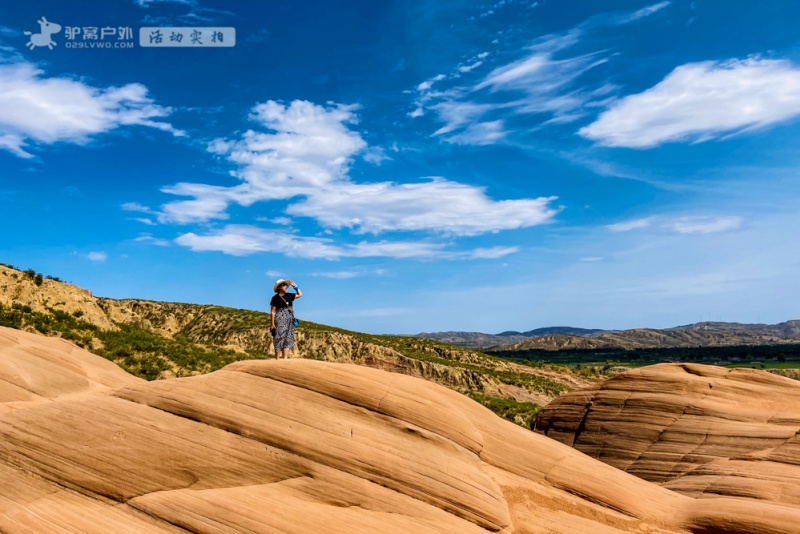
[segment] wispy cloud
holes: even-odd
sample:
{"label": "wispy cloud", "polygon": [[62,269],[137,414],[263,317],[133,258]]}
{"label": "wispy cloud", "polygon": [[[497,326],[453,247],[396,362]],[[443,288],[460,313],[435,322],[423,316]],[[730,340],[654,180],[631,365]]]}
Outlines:
{"label": "wispy cloud", "polygon": [[663,1],[640,9],[628,15],[625,15],[619,18],[619,24],[625,24],[636,21],[643,18],[648,17],[662,10],[672,3],[668,1]]}
{"label": "wispy cloud", "polygon": [[723,232],[740,228],[743,221],[742,217],[734,216],[717,217],[704,216],[700,217],[681,217],[664,225],[664,226],[680,234],[703,234]]}
{"label": "wispy cloud", "polygon": [[610,230],[616,232],[627,232],[655,226],[679,234],[703,234],[724,232],[737,229],[741,227],[744,219],[739,216],[682,216],[678,217],[658,216],[636,219],[606,226]]}
{"label": "wispy cloud", "polygon": [[128,202],[121,205],[121,208],[126,211],[130,211],[139,212],[150,214],[155,214],[155,212],[150,208],[139,203],[133,202]]}
{"label": "wispy cloud", "polygon": [[353,270],[333,271],[311,273],[311,276],[338,279],[348,279],[372,276],[384,276],[389,272],[384,269],[351,269]]}
{"label": "wispy cloud", "polygon": [[764,128],[800,116],[800,68],[786,60],[750,59],[719,62],[711,61],[687,64],[677,68],[658,84],[644,92],[623,98],[616,102],[593,123],[580,129],[579,134],[609,147],[649,148],[670,142],[688,141],[696,143],[720,138],[724,135]]}
{"label": "wispy cloud", "polygon": [[163,247],[170,246],[171,242],[165,239],[155,238],[152,234],[144,233],[133,239],[136,242],[141,242]]}
{"label": "wispy cloud", "polygon": [[361,242],[353,244],[339,244],[332,238],[308,237],[286,232],[267,230],[247,225],[229,225],[201,236],[191,232],[179,236],[175,241],[180,245],[188,247],[194,251],[216,251],[236,256],[244,256],[262,252],[280,253],[290,257],[310,259],[339,260],[345,258],[387,257],[401,259],[447,259],[451,260],[470,259],[493,259],[517,252],[518,247],[501,247],[483,248],[470,251],[448,250],[444,244],[427,241],[397,241]]}
{"label": "wispy cloud", "polygon": [[109,255],[105,252],[96,251],[92,251],[87,254],[88,259],[94,262],[105,262]]}
{"label": "wispy cloud", "polygon": [[[585,72],[608,61],[605,52],[575,55],[567,54],[568,50],[580,42],[583,30],[576,28],[563,34],[545,36],[521,50],[521,58],[495,68],[468,85],[460,85],[443,90],[433,90],[433,83],[448,79],[443,74],[416,86],[415,109],[408,114],[413,118],[423,116],[427,110],[433,111],[443,125],[432,134],[453,143],[482,145],[495,143],[507,136],[505,121],[511,117],[522,115],[542,115],[541,122],[571,122],[583,116],[587,107],[591,102],[606,98],[607,94],[573,88],[575,81]],[[456,67],[451,79],[478,72],[485,62],[477,56],[469,63]]]}
{"label": "wispy cloud", "polygon": [[612,224],[607,226],[607,228],[613,231],[618,232],[625,232],[633,230],[647,227],[651,225],[656,218],[651,217],[647,217],[649,218],[644,218]]}
{"label": "wispy cloud", "polygon": [[[480,145],[493,144],[507,139],[514,130],[507,125],[511,119],[525,116],[543,126],[573,122],[592,113],[593,109],[608,103],[618,88],[606,82],[585,82],[584,74],[608,62],[614,53],[608,50],[598,50],[587,53],[576,52],[596,31],[639,21],[661,11],[671,4],[667,0],[630,12],[603,13],[590,18],[564,33],[544,35],[519,50],[515,60],[493,68],[490,72],[480,74],[488,52],[481,53],[454,67],[450,73],[437,75],[417,85],[415,91],[414,107],[407,115],[412,118],[422,117],[432,110],[443,125],[432,134],[452,143]],[[464,83],[462,79],[471,79],[471,83]]]}
{"label": "wispy cloud", "polygon": [[41,69],[28,62],[14,62],[7,64],[0,63],[0,85],[3,89],[0,93],[0,149],[5,149],[20,157],[29,158],[34,156],[30,151],[30,143],[47,144],[62,142],[85,144],[94,136],[126,126],[143,126],[163,130],[177,136],[186,135],[168,123],[160,120],[172,113],[170,108],[157,105],[149,96],[146,86],[136,83],[118,87],[100,88],[67,78],[46,77]]}

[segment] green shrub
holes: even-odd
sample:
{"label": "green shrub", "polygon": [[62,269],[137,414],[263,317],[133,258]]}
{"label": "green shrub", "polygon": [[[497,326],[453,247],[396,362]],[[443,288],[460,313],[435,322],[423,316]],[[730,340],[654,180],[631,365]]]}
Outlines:
{"label": "green shrub", "polygon": [[501,417],[517,424],[531,430],[536,416],[543,408],[539,404],[527,402],[519,402],[513,399],[507,398],[501,398],[489,396],[478,393],[468,393],[468,396],[488,408]]}

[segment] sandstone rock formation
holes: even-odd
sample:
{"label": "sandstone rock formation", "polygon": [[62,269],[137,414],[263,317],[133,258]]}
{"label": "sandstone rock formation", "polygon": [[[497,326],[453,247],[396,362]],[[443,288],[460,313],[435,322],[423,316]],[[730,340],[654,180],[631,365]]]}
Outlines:
{"label": "sandstone rock formation", "polygon": [[727,498],[696,500],[654,485],[590,458],[562,444],[509,423],[460,394],[417,378],[353,365],[300,360],[243,361],[207,375],[151,382],[129,377],[105,361],[63,341],[0,328],[0,369],[3,395],[0,413],[0,532],[193,532],[204,533],[261,532],[501,533],[699,533],[790,532],[800,520],[800,508],[793,505]]}
{"label": "sandstone rock formation", "polygon": [[537,417],[536,427],[539,432],[613,466],[689,496],[727,495],[800,505],[800,382],[761,371],[746,369],[730,369],[694,364],[660,364],[626,372],[589,388],[572,392],[551,402]]}

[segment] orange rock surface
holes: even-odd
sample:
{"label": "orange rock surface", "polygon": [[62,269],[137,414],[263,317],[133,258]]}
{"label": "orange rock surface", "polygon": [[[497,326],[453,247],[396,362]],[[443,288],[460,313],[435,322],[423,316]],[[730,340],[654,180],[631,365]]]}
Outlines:
{"label": "orange rock surface", "polygon": [[536,424],[539,432],[617,468],[693,497],[717,495],[735,496],[800,505],[800,382],[761,371],[746,369],[730,369],[694,364],[660,364],[623,373],[592,387],[572,392],[551,402],[539,415]]}
{"label": "orange rock surface", "polygon": [[0,391],[4,395],[0,412],[0,532],[39,532],[356,533],[623,533],[702,533],[789,532],[800,523],[800,508],[790,504],[725,497],[696,500],[627,474],[555,441],[505,421],[463,395],[417,378],[353,365],[301,360],[242,361],[207,375],[148,383],[129,376],[105,361],[63,341],[0,328]]}

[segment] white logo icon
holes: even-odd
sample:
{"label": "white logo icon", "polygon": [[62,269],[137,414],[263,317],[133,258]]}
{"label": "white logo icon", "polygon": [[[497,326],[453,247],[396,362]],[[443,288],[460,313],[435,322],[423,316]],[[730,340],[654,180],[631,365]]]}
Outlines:
{"label": "white logo icon", "polygon": [[51,35],[57,33],[62,29],[61,25],[47,21],[44,15],[38,22],[40,26],[40,33],[33,34],[28,31],[23,32],[26,35],[31,35],[30,40],[26,45],[32,50],[36,47],[42,47],[47,46],[51,51],[56,44],[51,38]]}

